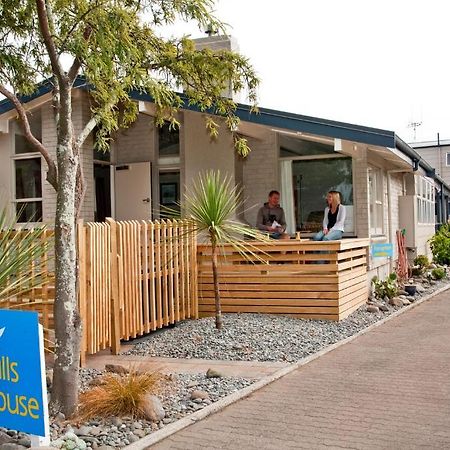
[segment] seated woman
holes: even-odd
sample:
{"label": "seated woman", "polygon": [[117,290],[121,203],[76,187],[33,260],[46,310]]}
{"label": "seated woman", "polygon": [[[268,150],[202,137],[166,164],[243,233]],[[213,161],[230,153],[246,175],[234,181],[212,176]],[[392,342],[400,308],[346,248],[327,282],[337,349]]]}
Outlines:
{"label": "seated woman", "polygon": [[344,224],[346,216],[346,209],[340,202],[340,193],[336,191],[329,191],[326,198],[327,204],[328,205],[325,209],[323,223],[323,230],[313,236],[313,240],[318,241],[328,241],[341,239],[344,231]]}

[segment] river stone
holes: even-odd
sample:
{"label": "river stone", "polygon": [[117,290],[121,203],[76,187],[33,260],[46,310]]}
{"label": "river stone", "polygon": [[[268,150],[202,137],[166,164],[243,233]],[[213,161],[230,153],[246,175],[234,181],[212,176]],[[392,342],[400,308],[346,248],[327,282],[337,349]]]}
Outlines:
{"label": "river stone", "polygon": [[381,309],[377,306],[373,305],[368,305],[366,309],[367,309],[368,312],[374,313],[378,313],[380,310]]}
{"label": "river stone", "polygon": [[5,443],[0,446],[0,450],[28,450],[27,447],[20,445],[16,443],[11,442],[9,443]]}
{"label": "river stone", "polygon": [[389,308],[385,305],[380,305],[379,307],[380,311],[387,312],[389,311]]}
{"label": "river stone", "polygon": [[191,392],[190,398],[193,400],[199,399],[203,400],[205,399],[209,399],[209,395],[207,392],[200,390],[195,390]]}
{"label": "river stone", "polygon": [[14,441],[14,439],[6,433],[2,431],[0,431],[0,445],[2,445]]}
{"label": "river stone", "polygon": [[397,298],[395,297],[389,300],[389,302],[390,305],[397,307],[403,306],[403,300],[401,298]]}
{"label": "river stone", "polygon": [[206,378],[222,378],[223,376],[223,374],[215,369],[209,368],[206,373]]}
{"label": "river stone", "polygon": [[158,422],[162,420],[165,416],[165,411],[160,400],[157,396],[150,394],[146,394],[143,399],[142,405],[142,409],[144,414],[147,419],[153,422]]}
{"label": "river stone", "polygon": [[120,365],[114,364],[106,364],[105,366],[105,370],[108,372],[119,374],[121,375],[130,373],[129,372],[128,369]]}

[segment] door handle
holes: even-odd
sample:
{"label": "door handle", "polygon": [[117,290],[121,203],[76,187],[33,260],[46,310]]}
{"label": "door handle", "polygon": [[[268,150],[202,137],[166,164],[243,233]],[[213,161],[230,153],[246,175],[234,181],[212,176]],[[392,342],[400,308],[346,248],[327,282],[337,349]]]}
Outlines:
{"label": "door handle", "polygon": [[142,200],[144,203],[150,203],[150,198],[148,197]]}

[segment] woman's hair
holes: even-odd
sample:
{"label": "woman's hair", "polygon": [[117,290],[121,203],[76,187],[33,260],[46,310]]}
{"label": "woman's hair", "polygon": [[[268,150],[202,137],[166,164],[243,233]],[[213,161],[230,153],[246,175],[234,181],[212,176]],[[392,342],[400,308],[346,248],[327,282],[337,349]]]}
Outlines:
{"label": "woman's hair", "polygon": [[336,191],[332,190],[327,193],[330,194],[332,199],[332,205],[335,207],[341,203],[341,195],[339,191]]}

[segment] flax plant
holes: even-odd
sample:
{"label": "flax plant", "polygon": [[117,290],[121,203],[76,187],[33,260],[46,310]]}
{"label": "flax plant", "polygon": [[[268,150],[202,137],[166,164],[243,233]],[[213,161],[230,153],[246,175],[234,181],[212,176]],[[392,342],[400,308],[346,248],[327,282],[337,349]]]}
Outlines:
{"label": "flax plant", "polygon": [[[38,286],[42,285],[43,282],[48,281],[48,276],[41,268],[40,261],[47,256],[51,243],[51,239],[47,236],[45,225],[38,228],[22,229],[16,229],[17,221],[17,217],[11,218],[6,208],[0,208],[0,308],[6,308],[9,304],[9,300],[14,297],[24,293]],[[19,302],[16,306],[20,306]]]}
{"label": "flax plant", "polygon": [[209,171],[201,175],[184,196],[183,208],[187,216],[194,224],[194,231],[200,236],[205,235],[211,245],[211,259],[215,299],[215,324],[217,329],[221,329],[223,325],[223,320],[221,312],[220,295],[218,272],[218,254],[222,246],[226,244],[230,245],[245,258],[252,261],[257,260],[265,262],[261,257],[257,244],[244,240],[249,238],[264,242],[269,242],[269,238],[264,234],[234,219],[242,200],[242,189],[232,183],[231,177],[221,176],[220,171]]}

